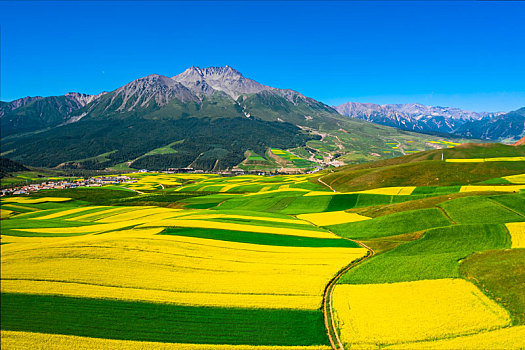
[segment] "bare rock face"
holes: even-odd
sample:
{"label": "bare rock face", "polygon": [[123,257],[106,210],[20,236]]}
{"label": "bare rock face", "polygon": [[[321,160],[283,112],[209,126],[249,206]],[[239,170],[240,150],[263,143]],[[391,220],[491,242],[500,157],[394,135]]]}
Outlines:
{"label": "bare rock face", "polygon": [[99,94],[95,95],[91,95],[80,93],[74,92],[70,92],[65,94],[65,97],[72,101],[76,103],[81,107],[82,107],[95,100],[108,92],[103,92]]}
{"label": "bare rock face", "polygon": [[209,67],[205,68],[191,67],[180,74],[171,78],[182,84],[195,93],[201,95],[208,95],[217,90],[225,93],[236,100],[240,95],[244,94],[257,93],[266,90],[271,90],[272,88],[261,84],[253,80],[243,77],[241,73],[228,66],[223,67]]}
{"label": "bare rock face", "polygon": [[188,88],[168,77],[154,74],[148,76],[135,80],[117,89],[111,99],[110,106],[118,104],[117,110],[126,111],[130,111],[137,107],[146,107],[152,100],[159,106],[165,105],[175,98],[183,102],[192,101],[200,101]]}
{"label": "bare rock face", "polygon": [[40,96],[30,97],[32,96],[28,96],[23,98],[0,104],[0,117],[1,117],[7,113],[23,106],[32,102],[44,98]]}

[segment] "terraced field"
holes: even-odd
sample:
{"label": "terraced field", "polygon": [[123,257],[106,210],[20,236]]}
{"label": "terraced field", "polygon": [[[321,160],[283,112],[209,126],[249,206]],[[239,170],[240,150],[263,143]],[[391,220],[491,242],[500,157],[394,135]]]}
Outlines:
{"label": "terraced field", "polygon": [[118,187],[50,191],[1,199],[1,348],[108,349],[309,349],[352,348],[433,349],[524,348],[525,306],[525,196],[521,174],[506,176],[504,171],[483,184],[466,182],[448,186],[408,184],[401,186],[380,186],[336,193],[316,180],[319,175],[242,176],[226,177],[209,174],[132,174],[138,181]]}

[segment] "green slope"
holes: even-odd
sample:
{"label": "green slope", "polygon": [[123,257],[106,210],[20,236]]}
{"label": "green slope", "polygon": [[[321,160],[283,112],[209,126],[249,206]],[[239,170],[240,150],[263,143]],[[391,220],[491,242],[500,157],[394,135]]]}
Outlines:
{"label": "green slope", "polygon": [[519,157],[525,155],[525,146],[510,146],[498,144],[465,144],[452,149],[428,151],[396,158],[358,165],[350,165],[334,169],[333,172],[320,176],[323,181],[339,191],[355,191],[381,187],[402,186],[447,186],[473,184],[490,179],[510,175],[525,173],[525,161],[511,161],[468,163],[456,163],[446,162],[441,160],[442,153],[445,159],[485,158],[500,157]]}

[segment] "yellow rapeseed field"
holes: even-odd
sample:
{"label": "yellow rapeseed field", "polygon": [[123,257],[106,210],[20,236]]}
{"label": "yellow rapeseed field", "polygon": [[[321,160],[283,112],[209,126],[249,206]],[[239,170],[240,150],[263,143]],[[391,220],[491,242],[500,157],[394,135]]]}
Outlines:
{"label": "yellow rapeseed field", "polygon": [[407,186],[405,187],[389,187],[379,188],[368,190],[356,192],[352,192],[355,193],[364,193],[373,194],[394,195],[410,195],[416,187],[414,186]]}
{"label": "yellow rapeseed field", "polygon": [[416,187],[414,186],[406,186],[402,187],[385,187],[368,190],[361,191],[347,192],[340,192],[336,193],[332,192],[310,191],[303,196],[332,196],[342,194],[358,194],[362,193],[367,194],[371,194],[394,195],[409,195],[413,192]]}
{"label": "yellow rapeseed field", "polygon": [[525,157],[495,157],[493,158],[485,158],[455,159],[447,159],[444,161],[449,162],[454,162],[458,163],[469,162],[488,162],[509,161],[525,161]]}
{"label": "yellow rapeseed field", "polygon": [[512,350],[525,349],[525,326],[515,326],[467,336],[462,336],[454,338],[435,341],[420,342],[388,346],[384,349],[440,349],[444,350],[457,349],[469,349],[473,350],[484,349],[501,349]]}
{"label": "yellow rapeseed field", "polygon": [[4,209],[0,209],[0,218],[6,218],[13,214],[13,211],[12,210]]}
{"label": "yellow rapeseed field", "polygon": [[99,349],[110,350],[120,350],[124,349],[137,350],[148,350],[152,349],[165,350],[330,350],[329,346],[265,346],[231,345],[198,344],[170,343],[121,340],[106,339],[54,334],[25,332],[15,331],[5,331],[1,330],[1,347],[6,350],[39,349],[68,350],[72,349],[81,350],[95,350]]}
{"label": "yellow rapeseed field", "polygon": [[307,214],[303,214],[297,215],[297,218],[311,222],[316,225],[323,226],[339,224],[366,220],[371,218],[353,213],[348,213],[344,211],[336,211],[334,212],[326,212]]}
{"label": "yellow rapeseed field", "polygon": [[43,245],[52,244],[56,244],[57,242],[70,244],[76,241],[85,241],[87,236],[90,236],[89,241],[93,242],[97,239],[117,238],[136,237],[140,237],[144,238],[161,232],[165,229],[160,227],[159,228],[139,229],[126,229],[122,230],[105,232],[102,236],[94,233],[78,236],[60,236],[42,237],[36,236],[32,237],[1,235],[0,236],[1,241],[7,243],[18,243],[15,245],[11,245],[10,249],[28,249],[28,247],[32,246],[38,249],[45,249]]}
{"label": "yellow rapeseed field", "polygon": [[39,210],[40,209],[31,207],[8,203],[2,203],[2,207],[6,209],[12,210],[17,212],[22,211],[26,212],[39,211]]}
{"label": "yellow rapeseed field", "polygon": [[525,185],[508,185],[498,186],[478,185],[469,185],[465,186],[461,186],[460,192],[467,192],[486,191],[509,192],[520,192],[520,190],[524,190],[525,189]]}
{"label": "yellow rapeseed field", "polygon": [[1,200],[4,202],[12,203],[29,204],[33,204],[49,202],[59,202],[70,201],[71,199],[72,198],[58,197],[43,197],[39,198],[23,197],[12,197],[10,198],[6,198]]}
{"label": "yellow rapeseed field", "polygon": [[104,206],[90,206],[88,207],[83,207],[66,210],[64,210],[54,213],[48,215],[42,216],[33,219],[43,220],[59,218],[68,215],[80,213],[89,210],[95,209],[104,208]]}
{"label": "yellow rapeseed field", "polygon": [[503,177],[503,178],[512,183],[517,184],[525,184],[525,174],[521,174],[517,175],[507,176]]}
{"label": "yellow rapeseed field", "polygon": [[233,183],[234,184],[229,184],[225,186],[224,186],[218,191],[221,192],[226,192],[231,189],[239,186],[239,184]]}
{"label": "yellow rapeseed field", "polygon": [[128,227],[143,223],[143,221],[125,221],[127,222],[110,223],[106,224],[84,225],[86,226],[68,227],[42,228],[28,228],[12,229],[16,231],[38,233],[58,234],[77,233],[81,234],[84,233],[99,233],[108,231],[117,230],[126,227]]}
{"label": "yellow rapeseed field", "polygon": [[330,238],[339,239],[339,237],[329,232],[323,231],[304,230],[298,229],[274,227],[232,223],[208,221],[206,220],[192,220],[184,217],[180,219],[176,218],[147,222],[139,227],[187,227],[204,228],[230,230],[248,232],[264,233],[296,236],[320,238]]}
{"label": "yellow rapeseed field", "polygon": [[388,284],[337,285],[332,298],[343,343],[375,346],[438,339],[461,335],[465,335],[508,326],[511,322],[508,312],[487,297],[471,283],[460,279],[442,279]]}
{"label": "yellow rapeseed field", "polygon": [[97,217],[97,219],[100,215],[104,215],[105,217],[115,215],[120,213],[138,210],[145,207],[107,207],[108,209],[107,210],[92,212],[94,213],[90,213],[83,215],[77,216],[70,218],[69,218],[65,220],[72,221],[91,221],[92,217]]}
{"label": "yellow rapeseed field", "polygon": [[327,191],[308,191],[308,193],[306,193],[303,195],[304,197],[315,196],[332,196],[340,194],[346,194],[340,192],[336,193]]}
{"label": "yellow rapeseed field", "polygon": [[189,215],[184,218],[189,219],[213,219],[217,218],[232,219],[240,219],[253,220],[273,222],[286,223],[298,224],[305,225],[311,225],[310,223],[300,220],[290,218],[290,219],[270,217],[254,216],[247,215],[229,214],[216,213],[208,214],[202,214],[196,213],[193,215]]}
{"label": "yellow rapeseed field", "polygon": [[133,174],[125,174],[132,177],[138,177],[138,180],[136,182],[129,184],[123,184],[123,186],[134,189],[141,190],[151,190],[155,189],[157,185],[177,186],[181,184],[176,174],[165,174],[145,175],[138,173]]}
{"label": "yellow rapeseed field", "polygon": [[446,162],[461,163],[476,163],[483,162],[486,160],[483,158],[474,158],[470,159],[466,158],[467,159],[445,159]]}
{"label": "yellow rapeseed field", "polygon": [[525,161],[525,157],[523,156],[518,156],[516,157],[503,157],[485,158],[486,163],[487,162],[494,161]]}
{"label": "yellow rapeseed field", "polygon": [[85,297],[101,297],[183,304],[264,308],[279,308],[316,309],[320,307],[325,285],[338,270],[349,262],[367,254],[364,248],[307,248],[258,245],[179,236],[157,235],[137,230],[127,230],[46,242],[45,249],[36,249],[39,245],[26,243],[1,245],[2,280],[1,291],[6,292],[15,292],[45,294],[58,294]]}
{"label": "yellow rapeseed field", "polygon": [[145,218],[147,220],[148,217],[156,217],[152,220],[158,219],[157,220],[162,218],[157,215],[160,214],[165,214],[161,216],[164,218],[168,218],[176,214],[182,210],[178,209],[171,209],[167,208],[151,207],[152,208],[134,210],[123,213],[121,213],[100,219],[95,222],[108,223],[124,221],[137,219],[141,218]]}
{"label": "yellow rapeseed field", "polygon": [[517,222],[515,223],[507,223],[506,226],[511,234],[511,238],[512,244],[511,248],[525,248],[525,222]]}

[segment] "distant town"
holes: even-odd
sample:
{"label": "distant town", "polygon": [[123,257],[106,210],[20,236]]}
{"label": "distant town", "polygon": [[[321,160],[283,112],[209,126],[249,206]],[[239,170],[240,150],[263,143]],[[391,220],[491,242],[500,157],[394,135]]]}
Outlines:
{"label": "distant town", "polygon": [[[65,189],[83,187],[98,187],[106,185],[116,185],[128,183],[135,183],[138,179],[125,175],[107,175],[101,176],[91,177],[87,179],[82,178],[78,178],[74,180],[44,180],[41,182],[15,186],[8,188],[0,189],[0,196],[26,194],[42,190],[59,189]],[[280,175],[299,174],[304,172],[299,169],[285,169],[269,171],[247,171],[237,168],[231,170],[227,170],[215,172],[205,172],[202,170],[190,168],[169,168],[168,170],[160,172],[168,174],[189,174],[193,173],[197,174],[208,173],[212,173],[224,176],[236,176],[249,174],[265,176]],[[136,173],[160,173],[157,171],[152,171],[145,169],[141,169]],[[324,169],[320,167],[314,168],[306,173],[314,173]]]}
{"label": "distant town", "polygon": [[126,176],[118,175],[120,176],[108,176],[92,177],[88,179],[79,179],[72,181],[45,181],[35,184],[29,184],[0,190],[0,196],[26,194],[42,190],[75,188],[80,187],[99,187],[104,185],[128,183],[133,183],[137,181],[136,179]]}

